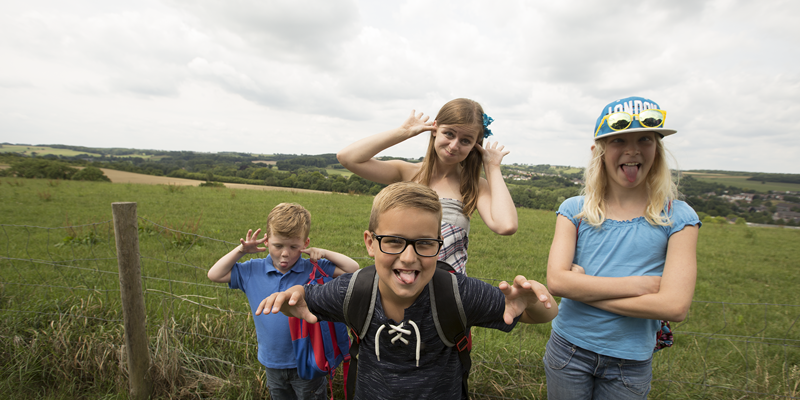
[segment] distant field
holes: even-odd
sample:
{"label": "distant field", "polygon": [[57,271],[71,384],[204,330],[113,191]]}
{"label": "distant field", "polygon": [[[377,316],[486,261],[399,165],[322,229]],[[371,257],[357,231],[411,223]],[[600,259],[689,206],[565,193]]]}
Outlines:
{"label": "distant field", "polygon": [[738,176],[714,173],[689,172],[685,171],[681,173],[686,176],[690,176],[701,181],[732,186],[764,192],[765,191],[800,191],[800,184],[783,183],[773,182],[766,182],[762,184],[760,181],[752,181],[746,180],[751,176]]}
{"label": "distant field", "polygon": [[32,146],[10,145],[2,145],[0,152],[5,153],[17,153],[29,156],[35,152],[37,156],[42,156],[50,154],[59,156],[72,157],[81,154],[88,154],[99,158],[102,155],[94,153],[78,152],[66,149],[58,149],[45,146]]}
{"label": "distant field", "polygon": [[342,175],[349,178],[352,174],[353,173],[348,170],[344,169],[339,169],[327,168],[326,171],[329,175]]}
{"label": "distant field", "polygon": [[562,173],[565,173],[572,174],[580,172],[584,169],[581,168],[573,167],[554,167],[552,168]]}
{"label": "distant field", "polygon": [[[67,157],[72,157],[83,154],[87,154],[94,157],[100,157],[103,155],[96,153],[82,152],[66,149],[54,148],[47,146],[6,145],[2,145],[0,148],[0,153],[17,153],[30,156],[35,152],[37,156],[53,155]],[[120,158],[139,157],[145,159],[154,159],[152,155],[148,155],[144,153],[138,153],[140,154],[123,155],[115,156]]]}
{"label": "distant field", "polygon": [[[142,184],[157,185],[180,186],[199,186],[203,181],[179,178],[141,174],[101,168],[105,175],[114,183]],[[304,189],[257,185],[252,185],[236,183],[224,183],[225,187],[231,189],[242,189],[266,191],[288,191],[296,193],[331,193],[327,192]]]}

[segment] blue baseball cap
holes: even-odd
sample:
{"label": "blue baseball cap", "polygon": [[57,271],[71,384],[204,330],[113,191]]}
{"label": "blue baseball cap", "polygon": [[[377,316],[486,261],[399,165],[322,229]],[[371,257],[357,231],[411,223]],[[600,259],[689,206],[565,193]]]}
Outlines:
{"label": "blue baseball cap", "polygon": [[[612,102],[605,106],[595,124],[594,135],[595,140],[602,138],[630,132],[636,132],[649,131],[659,133],[662,137],[676,133],[676,130],[664,128],[666,113],[665,111],[661,111],[659,123],[654,127],[648,127],[641,124],[638,114],[650,110],[662,110],[657,103],[649,99],[637,96],[633,96]],[[626,128],[617,130],[613,130],[609,125],[607,116],[619,112],[624,112],[633,116],[632,120]],[[624,120],[620,122],[623,127],[626,121]]]}

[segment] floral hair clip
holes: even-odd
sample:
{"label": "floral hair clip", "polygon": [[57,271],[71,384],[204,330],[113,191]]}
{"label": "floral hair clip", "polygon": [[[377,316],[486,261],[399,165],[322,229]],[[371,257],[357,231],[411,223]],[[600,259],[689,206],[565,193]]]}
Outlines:
{"label": "floral hair clip", "polygon": [[494,120],[494,119],[490,117],[486,114],[484,112],[483,117],[484,138],[484,139],[489,138],[487,137],[494,135],[488,127]]}

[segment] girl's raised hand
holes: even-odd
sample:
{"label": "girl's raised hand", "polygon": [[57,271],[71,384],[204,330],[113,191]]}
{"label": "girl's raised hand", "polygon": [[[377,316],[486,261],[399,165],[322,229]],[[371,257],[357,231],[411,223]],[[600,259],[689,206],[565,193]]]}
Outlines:
{"label": "girl's raised hand", "polygon": [[500,145],[499,142],[488,142],[488,140],[483,148],[477,141],[474,147],[481,153],[483,159],[484,165],[493,165],[499,167],[501,164],[502,160],[506,155],[510,153],[510,150],[505,150],[503,145]]}
{"label": "girl's raised hand", "polygon": [[246,235],[246,239],[240,238],[240,242],[242,246],[242,252],[247,253],[252,253],[263,252],[268,249],[265,247],[257,247],[264,243],[267,239],[266,232],[262,239],[256,239],[262,229],[257,229],[254,233],[251,228]]}
{"label": "girl's raised hand", "polygon": [[435,121],[428,122],[430,116],[425,116],[423,112],[418,113],[414,110],[412,110],[411,114],[401,126],[400,128],[408,132],[411,136],[415,136],[423,132],[428,131],[432,131],[436,129],[435,125]]}

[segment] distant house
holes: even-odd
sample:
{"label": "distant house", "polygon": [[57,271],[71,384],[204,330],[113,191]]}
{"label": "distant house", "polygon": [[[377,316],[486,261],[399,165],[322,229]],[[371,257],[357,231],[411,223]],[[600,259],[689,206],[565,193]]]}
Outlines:
{"label": "distant house", "polygon": [[747,202],[747,203],[751,203],[755,194],[747,193],[739,193],[741,194],[731,196],[732,201],[743,200]]}
{"label": "distant house", "polygon": [[800,213],[796,212],[788,211],[779,211],[773,214],[773,220],[776,220],[781,219],[785,221],[791,221],[796,222],[794,223],[800,222]]}

